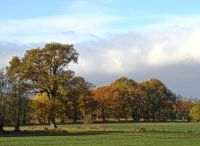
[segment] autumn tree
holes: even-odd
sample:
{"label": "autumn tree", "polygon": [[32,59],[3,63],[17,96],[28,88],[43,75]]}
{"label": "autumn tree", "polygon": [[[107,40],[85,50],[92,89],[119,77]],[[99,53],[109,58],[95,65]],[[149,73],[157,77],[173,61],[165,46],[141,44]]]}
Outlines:
{"label": "autumn tree", "polygon": [[104,121],[106,121],[106,118],[109,118],[113,111],[113,109],[112,111],[114,105],[113,104],[113,99],[114,99],[116,95],[117,97],[119,93],[117,89],[116,91],[116,88],[112,88],[111,86],[102,86],[104,87],[99,87],[93,90],[94,98],[97,102],[98,103],[97,107],[99,115],[102,119]]}
{"label": "autumn tree", "polygon": [[28,50],[25,55],[21,58],[17,57],[14,57],[10,62],[10,66],[8,67],[8,71],[12,74],[17,74],[20,80],[22,80],[26,81],[26,84],[30,89],[35,90],[36,93],[41,93],[45,92],[50,100],[51,104],[50,113],[50,123],[53,129],[57,127],[55,122],[56,112],[56,108],[54,103],[58,98],[62,98],[62,96],[60,92],[59,91],[62,86],[69,78],[69,74],[71,74],[71,72],[68,68],[69,64],[72,62],[77,63],[78,59],[78,53],[77,53],[72,45],[56,43],[47,43],[44,48],[40,48]]}
{"label": "autumn tree", "polygon": [[177,117],[179,120],[185,120],[190,121],[191,118],[190,113],[190,112],[192,108],[195,104],[192,100],[188,99],[184,99],[183,97],[179,96],[179,97],[175,103],[174,106]]}

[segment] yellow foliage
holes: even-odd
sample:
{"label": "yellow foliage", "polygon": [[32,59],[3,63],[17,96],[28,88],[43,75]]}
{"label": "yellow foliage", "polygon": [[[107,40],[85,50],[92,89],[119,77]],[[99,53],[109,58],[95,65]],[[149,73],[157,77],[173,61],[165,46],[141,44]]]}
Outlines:
{"label": "yellow foliage", "polygon": [[190,115],[193,119],[198,120],[200,120],[200,103],[199,103],[195,105],[194,105],[190,111]]}
{"label": "yellow foliage", "polygon": [[32,113],[34,118],[40,120],[38,121],[43,122],[47,121],[48,117],[48,116],[50,101],[46,94],[47,93],[38,93],[34,98],[32,102],[33,113]]}

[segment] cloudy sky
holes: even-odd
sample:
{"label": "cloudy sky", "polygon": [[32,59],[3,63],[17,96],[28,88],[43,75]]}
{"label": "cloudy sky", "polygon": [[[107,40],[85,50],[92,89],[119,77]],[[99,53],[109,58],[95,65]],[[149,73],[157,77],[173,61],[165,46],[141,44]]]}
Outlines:
{"label": "cloudy sky", "polygon": [[200,0],[104,0],[35,0],[31,1],[25,0],[0,0],[0,67],[5,67],[8,63],[11,57],[15,55],[22,56],[26,49],[41,47],[48,42],[73,43],[80,54],[79,65],[71,65],[71,69],[75,70],[77,74],[83,76],[89,81],[98,86],[107,84],[119,77],[123,76],[127,76],[139,82],[151,78],[157,78],[161,80],[171,89],[175,92],[189,98],[191,97],[196,98],[200,97],[199,83],[200,79],[200,4]]}

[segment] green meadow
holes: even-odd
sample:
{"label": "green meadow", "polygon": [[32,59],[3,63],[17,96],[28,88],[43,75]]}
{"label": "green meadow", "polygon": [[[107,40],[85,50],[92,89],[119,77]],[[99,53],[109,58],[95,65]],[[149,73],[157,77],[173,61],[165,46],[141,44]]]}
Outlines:
{"label": "green meadow", "polygon": [[12,128],[6,127],[6,130],[10,131],[0,136],[0,146],[173,146],[196,146],[200,145],[200,123],[183,123],[178,122],[174,123],[130,123],[108,124],[101,124],[83,125],[79,124],[69,125],[59,125],[60,130],[56,131],[44,131],[45,126],[27,126],[21,127],[21,132],[17,133],[11,132]]}

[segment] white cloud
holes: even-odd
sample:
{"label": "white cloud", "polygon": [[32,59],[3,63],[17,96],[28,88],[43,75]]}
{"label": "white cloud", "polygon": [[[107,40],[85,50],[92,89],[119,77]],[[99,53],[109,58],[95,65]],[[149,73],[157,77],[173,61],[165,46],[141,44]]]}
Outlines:
{"label": "white cloud", "polygon": [[198,27],[190,29],[186,29],[177,27],[172,27],[171,29],[150,33],[139,33],[141,34],[130,33],[118,35],[113,35],[105,39],[97,41],[85,42],[75,45],[78,49],[81,55],[80,60],[80,64],[74,68],[77,72],[87,74],[93,74],[97,73],[118,75],[123,74],[128,74],[140,70],[145,70],[146,67],[163,67],[172,65],[177,64],[196,64],[200,63],[200,28]]}
{"label": "white cloud", "polygon": [[148,54],[148,59],[147,61],[149,65],[159,65],[163,66],[164,65],[168,65],[178,63],[200,63],[200,27],[195,27],[197,28],[183,30],[185,29],[177,29],[175,32],[173,29],[163,36],[165,36],[164,38],[161,33],[160,35],[160,39],[153,45],[149,53]]}
{"label": "white cloud", "polygon": [[[191,28],[175,27],[170,28],[166,29],[155,32],[147,33],[135,33],[117,34],[113,34],[107,35],[106,39],[100,39],[86,41],[74,44],[80,53],[80,57],[79,64],[72,67],[79,73],[88,74],[99,73],[120,75],[121,74],[127,74],[139,70],[144,70],[146,66],[154,67],[155,66],[167,66],[180,63],[191,64],[200,63],[200,27]],[[10,56],[21,54],[24,52],[25,48],[32,48],[29,46],[37,47],[37,45],[30,45],[26,44],[18,45],[18,43],[6,43],[1,42],[0,49],[4,52],[0,54],[2,64],[6,64]],[[17,48],[24,48],[18,51]],[[68,32],[71,33],[73,36],[73,32]]]}

